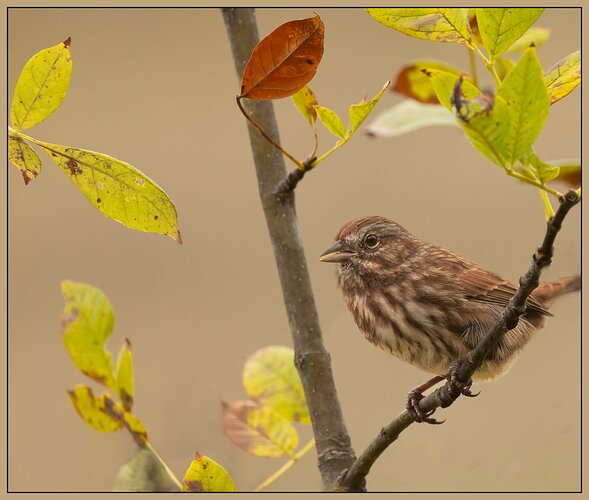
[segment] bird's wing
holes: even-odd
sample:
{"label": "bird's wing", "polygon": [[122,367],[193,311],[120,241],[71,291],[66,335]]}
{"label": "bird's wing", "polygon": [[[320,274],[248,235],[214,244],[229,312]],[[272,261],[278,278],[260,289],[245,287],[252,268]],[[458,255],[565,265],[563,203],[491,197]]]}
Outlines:
{"label": "bird's wing", "polygon": [[[473,265],[466,268],[458,275],[458,279],[464,291],[466,297],[470,300],[494,304],[505,307],[516,292],[517,288],[514,284],[496,274],[485,270]],[[527,309],[543,315],[552,316],[542,304],[532,295],[528,297],[526,304]]]}
{"label": "bird's wing", "polygon": [[[431,245],[427,252],[443,264],[443,268],[453,273],[459,288],[468,300],[497,305],[501,307],[506,307],[509,301],[514,295],[517,289],[515,285],[497,274],[488,271],[460,256],[435,245]],[[531,311],[548,316],[552,316],[538,299],[531,295],[527,300],[526,307]]]}

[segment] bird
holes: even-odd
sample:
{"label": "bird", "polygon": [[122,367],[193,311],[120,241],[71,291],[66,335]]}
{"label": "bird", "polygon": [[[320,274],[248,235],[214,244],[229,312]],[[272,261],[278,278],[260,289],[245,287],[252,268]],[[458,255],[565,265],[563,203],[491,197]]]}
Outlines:
{"label": "bird", "polygon": [[[319,261],[337,264],[337,281],[347,306],[358,328],[370,342],[400,359],[435,375],[431,382],[444,380],[454,365],[474,348],[497,321],[518,288],[511,281],[437,245],[421,240],[397,223],[382,216],[365,216],[345,223],[337,233],[334,244],[322,253]],[[506,374],[526,344],[544,327],[546,318],[553,315],[548,311],[554,300],[563,294],[579,290],[581,286],[580,274],[539,285],[528,298],[525,311],[516,327],[507,332],[480,367],[474,373],[471,379],[483,381],[493,380]],[[426,383],[409,393],[407,407],[414,420],[439,423],[420,412],[418,403],[424,390],[432,386]],[[459,390],[466,395],[470,395],[470,383]]]}

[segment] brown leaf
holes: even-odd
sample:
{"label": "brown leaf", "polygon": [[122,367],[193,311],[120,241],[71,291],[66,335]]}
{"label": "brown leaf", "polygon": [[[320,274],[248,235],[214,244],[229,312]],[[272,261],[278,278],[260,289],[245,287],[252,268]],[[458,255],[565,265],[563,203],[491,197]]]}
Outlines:
{"label": "brown leaf", "polygon": [[315,74],[323,54],[324,26],[319,16],[306,19],[290,21],[280,26],[258,44],[255,48],[244,70],[240,97],[246,97],[252,99],[278,99],[288,97],[296,93],[310,81]]}

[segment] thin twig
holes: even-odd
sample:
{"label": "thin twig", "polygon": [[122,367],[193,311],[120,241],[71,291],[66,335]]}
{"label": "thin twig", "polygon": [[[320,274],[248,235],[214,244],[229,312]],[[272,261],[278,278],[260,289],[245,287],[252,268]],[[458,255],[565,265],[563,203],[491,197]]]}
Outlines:
{"label": "thin twig", "polygon": [[311,439],[308,443],[295,454],[273,474],[257,486],[254,491],[258,492],[270,485],[280,477],[288,470],[309,451],[313,448],[315,444],[315,440]]}
{"label": "thin twig", "polygon": [[273,140],[265,131],[247,112],[244,108],[241,102],[241,98],[238,96],[236,96],[236,101],[238,106],[240,110],[244,116],[258,131],[266,140],[293,162],[296,164],[299,169],[303,169],[303,162],[297,159],[293,156],[287,151],[278,143]]}
{"label": "thin twig", "polygon": [[[330,356],[324,345],[307,265],[299,233],[293,191],[280,195],[276,191],[287,175],[284,157],[260,135],[254,127],[250,125],[249,133],[261,200],[274,253],[295,352],[295,364],[300,375],[310,414],[316,443],[319,470],[326,490],[333,488],[340,474],[353,463],[355,457],[344,421],[333,378]],[[259,40],[254,8],[223,8],[223,13],[237,73],[240,80],[245,64]],[[251,116],[276,143],[280,143],[272,102],[254,100],[248,103]]]}
{"label": "thin twig", "polygon": [[[458,367],[456,373],[460,382],[467,382],[496,346],[507,331],[516,327],[520,317],[525,311],[526,300],[538,285],[542,270],[551,263],[554,241],[569,210],[581,200],[573,189],[560,198],[560,205],[554,216],[548,221],[544,240],[533,256],[531,265],[527,272],[520,277],[518,289],[506,307],[499,320],[474,349],[467,354]],[[402,431],[411,425],[414,421],[407,411],[403,411],[392,422],[385,426],[349,469],[343,473],[338,483],[338,489],[349,491],[357,491],[361,488],[372,465],[388,446],[396,440]],[[451,392],[448,382],[446,384],[421,400],[419,406],[423,412],[427,413],[441,407],[449,407],[458,396]]]}

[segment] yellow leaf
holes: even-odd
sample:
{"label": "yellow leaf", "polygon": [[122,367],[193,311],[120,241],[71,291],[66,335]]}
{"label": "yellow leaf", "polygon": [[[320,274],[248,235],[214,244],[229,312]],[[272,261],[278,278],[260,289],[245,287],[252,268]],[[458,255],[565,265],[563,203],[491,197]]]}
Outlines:
{"label": "yellow leaf", "polygon": [[565,97],[575,89],[581,82],[581,56],[580,51],[575,51],[568,56],[562,59],[548,70],[545,77],[545,82],[547,87],[550,100],[550,105]]}
{"label": "yellow leaf", "polygon": [[148,443],[147,432],[143,424],[136,416],[126,410],[123,415],[124,420],[125,424],[128,429],[132,434],[137,443],[140,447]]}
{"label": "yellow leaf", "polygon": [[38,175],[41,171],[41,160],[37,154],[24,139],[15,135],[9,134],[8,137],[8,160],[20,170],[26,185]]}
{"label": "yellow leaf", "polygon": [[315,105],[314,108],[316,110],[318,118],[325,127],[329,131],[335,136],[343,139],[346,135],[346,130],[344,125],[342,121],[338,115],[334,112],[328,108],[323,106]]}
{"label": "yellow leaf", "polygon": [[310,418],[301,381],[294,364],[294,352],[291,348],[283,346],[270,346],[259,350],[247,358],[243,372],[243,384],[249,397],[260,402],[264,405],[268,406],[287,420],[310,424]]}
{"label": "yellow leaf", "polygon": [[276,457],[289,456],[298,447],[298,434],[293,425],[280,415],[267,406],[262,406],[252,401],[236,401],[229,403],[223,403],[224,431],[231,441],[244,450],[257,456]]}
{"label": "yellow leaf", "polygon": [[416,38],[438,42],[455,43],[465,45],[469,48],[473,48],[467,9],[449,8],[368,8],[366,10],[370,16],[383,25],[401,32],[405,34]]}
{"label": "yellow leaf", "polygon": [[235,492],[235,486],[231,477],[227,471],[220,465],[210,458],[200,454],[197,452],[194,459],[188,469],[183,480],[183,491],[188,492]]}
{"label": "yellow leaf", "polygon": [[[79,414],[90,426],[99,431],[104,432],[113,432],[121,429],[123,425],[120,419],[116,418],[106,411],[106,401],[110,399],[107,393],[102,394],[101,397],[95,397],[91,389],[83,384],[77,384],[73,391],[67,391],[72,403]],[[110,400],[113,405],[115,403]]]}
{"label": "yellow leaf", "polygon": [[10,111],[11,121],[17,131],[32,127],[50,116],[60,105],[63,101],[69,86],[72,64],[69,47],[71,39],[67,40],[53,47],[41,51],[32,57],[25,65],[17,82]]}
{"label": "yellow leaf", "polygon": [[116,372],[116,379],[119,397],[125,410],[130,411],[133,405],[134,391],[133,368],[131,345],[129,340],[125,338],[125,342],[118,353]]}
{"label": "yellow leaf", "polygon": [[62,328],[64,344],[75,366],[81,371],[99,383],[116,391],[116,383],[113,376],[112,357],[109,351],[105,348],[104,343],[111,334],[114,326],[114,316],[110,302],[100,290],[87,284],[64,281],[61,288],[65,301],[65,306],[62,319]]}
{"label": "yellow leaf", "polygon": [[317,118],[317,113],[314,107],[319,104],[313,92],[308,86],[305,86],[291,97],[294,104],[306,121],[313,126]]}
{"label": "yellow leaf", "polygon": [[387,81],[379,93],[369,101],[365,102],[363,99],[360,103],[349,106],[349,116],[350,120],[348,126],[346,134],[349,137],[356,132],[361,125],[380,99],[390,83]]}
{"label": "yellow leaf", "polygon": [[34,142],[45,150],[71,181],[98,210],[106,216],[121,223],[127,227],[153,233],[166,234],[181,243],[176,210],[168,195],[153,181],[131,165],[105,154],[35,140]]}

